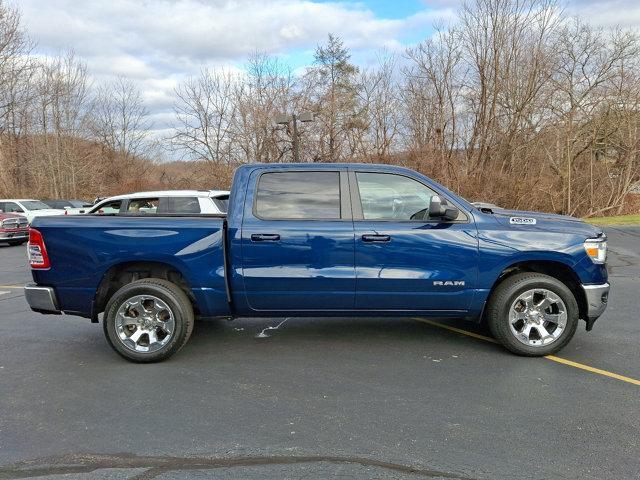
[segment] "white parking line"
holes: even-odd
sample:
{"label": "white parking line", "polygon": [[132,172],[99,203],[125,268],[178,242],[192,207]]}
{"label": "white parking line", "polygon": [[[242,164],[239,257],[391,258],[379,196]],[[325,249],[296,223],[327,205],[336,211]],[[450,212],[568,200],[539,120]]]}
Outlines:
{"label": "white parking line", "polygon": [[0,295],[11,293],[8,291],[0,291]]}

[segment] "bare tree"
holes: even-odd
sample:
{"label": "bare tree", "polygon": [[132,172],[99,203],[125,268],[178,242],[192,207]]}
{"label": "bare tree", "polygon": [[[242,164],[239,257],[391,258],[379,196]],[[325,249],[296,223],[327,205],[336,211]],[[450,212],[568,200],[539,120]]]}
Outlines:
{"label": "bare tree", "polygon": [[148,150],[149,131],[152,127],[149,117],[149,113],[143,102],[141,93],[132,82],[123,77],[119,77],[112,82],[102,85],[97,88],[91,119],[93,134],[106,148],[124,157],[145,155]]}
{"label": "bare tree", "polygon": [[28,55],[32,47],[32,42],[22,29],[20,23],[20,13],[18,9],[7,5],[4,1],[0,1],[0,190],[16,189],[16,183],[20,189],[28,181],[25,170],[21,164],[18,153],[21,134],[25,133],[27,108],[31,98],[30,80],[34,69],[33,63]]}
{"label": "bare tree", "polygon": [[291,144],[289,139],[283,139],[280,131],[274,124],[274,118],[279,114],[288,112],[295,108],[295,99],[294,95],[295,83],[291,70],[276,59],[260,52],[256,52],[250,56],[247,66],[247,71],[242,83],[237,83],[235,100],[237,104],[237,112],[234,138],[241,151],[237,161],[253,161],[268,162],[282,160],[289,149]]}
{"label": "bare tree", "polygon": [[574,214],[576,210],[573,198],[576,170],[579,165],[579,160],[591,149],[596,138],[592,133],[600,129],[593,127],[593,120],[597,118],[597,113],[609,109],[608,105],[619,103],[615,96],[611,97],[612,87],[621,75],[625,75],[625,65],[632,68],[632,62],[639,53],[640,46],[637,35],[618,30],[609,34],[609,39],[603,31],[594,29],[578,20],[574,20],[571,24],[563,28],[559,35],[559,49],[554,76],[554,92],[553,112],[557,126],[557,148],[551,152],[552,164],[562,182],[563,202],[564,211]]}
{"label": "bare tree", "polygon": [[232,147],[232,132],[237,106],[234,102],[234,93],[236,89],[238,80],[230,71],[219,69],[203,69],[198,78],[191,78],[176,89],[176,102],[174,107],[178,124],[175,134],[171,137],[171,142],[174,147],[191,157],[212,162],[227,163],[232,161],[231,151]]}
{"label": "bare tree", "polygon": [[393,151],[400,128],[401,114],[401,103],[398,93],[398,85],[396,77],[396,57],[382,52],[378,57],[378,63],[373,67],[363,70],[357,83],[361,86],[358,91],[358,98],[360,106],[358,113],[361,120],[362,128],[352,130],[353,134],[351,142],[356,144],[356,153],[364,158],[371,157],[381,159],[389,157]]}
{"label": "bare tree", "polygon": [[404,114],[405,132],[408,137],[407,148],[417,154],[428,155],[441,167],[445,167],[448,177],[456,177],[457,169],[453,164],[453,154],[462,144],[463,140],[459,131],[462,118],[461,106],[463,94],[462,86],[466,79],[466,72],[461,68],[462,54],[458,39],[458,33],[455,29],[447,30],[440,26],[432,38],[407,51],[407,55],[412,64],[403,71],[405,77],[402,93],[405,109]]}
{"label": "bare tree", "polygon": [[34,104],[33,119],[33,132],[39,136],[32,142],[33,154],[33,164],[32,175],[48,185],[48,195],[53,197],[76,196],[79,184],[90,171],[92,167],[92,162],[84,144],[87,134],[87,117],[90,106],[89,89],[86,66],[71,53],[50,60],[41,66],[35,80],[38,101]]}

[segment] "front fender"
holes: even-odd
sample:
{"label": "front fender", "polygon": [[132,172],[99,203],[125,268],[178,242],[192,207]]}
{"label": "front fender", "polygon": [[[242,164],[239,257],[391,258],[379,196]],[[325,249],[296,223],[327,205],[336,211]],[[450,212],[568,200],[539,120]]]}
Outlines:
{"label": "front fender", "polygon": [[519,263],[528,262],[552,262],[559,263],[571,269],[576,275],[582,284],[600,284],[607,281],[606,266],[594,264],[586,254],[583,247],[584,237],[577,234],[560,234],[556,232],[491,230],[480,232],[479,237],[480,262],[479,269],[479,288],[490,289],[505,270]]}

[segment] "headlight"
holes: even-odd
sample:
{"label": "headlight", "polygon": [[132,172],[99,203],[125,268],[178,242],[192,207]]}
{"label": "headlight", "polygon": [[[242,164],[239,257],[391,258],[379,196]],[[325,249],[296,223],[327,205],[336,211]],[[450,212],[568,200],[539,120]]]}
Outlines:
{"label": "headlight", "polygon": [[589,239],[584,242],[584,248],[587,254],[595,264],[603,264],[606,262],[607,252],[607,242],[605,241],[594,239]]}

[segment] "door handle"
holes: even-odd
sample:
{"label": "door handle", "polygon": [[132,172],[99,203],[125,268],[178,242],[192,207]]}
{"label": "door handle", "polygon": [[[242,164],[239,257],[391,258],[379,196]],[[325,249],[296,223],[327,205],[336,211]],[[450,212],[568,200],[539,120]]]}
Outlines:
{"label": "door handle", "polygon": [[280,235],[278,234],[252,234],[251,237],[251,241],[257,242],[260,241],[276,241],[280,240]]}
{"label": "door handle", "polygon": [[365,242],[389,242],[391,239],[390,235],[374,234],[364,234],[361,239]]}

